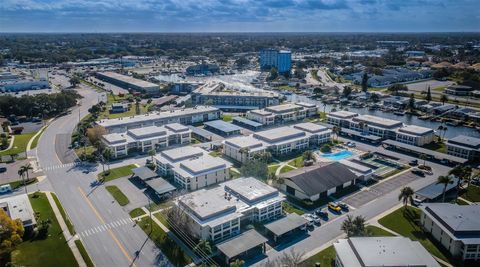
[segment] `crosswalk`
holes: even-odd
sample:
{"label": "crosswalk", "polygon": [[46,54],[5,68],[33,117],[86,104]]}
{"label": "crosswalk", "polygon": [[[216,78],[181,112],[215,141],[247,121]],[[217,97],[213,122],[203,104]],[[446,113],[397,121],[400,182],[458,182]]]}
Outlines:
{"label": "crosswalk", "polygon": [[69,163],[58,165],[50,165],[52,166],[43,167],[44,172],[45,171],[49,171],[57,169],[68,168],[80,165],[83,164],[80,162],[72,162],[74,163]]}
{"label": "crosswalk", "polygon": [[125,225],[132,225],[133,221],[131,218],[123,218],[125,219],[120,219],[109,223],[100,225],[96,227],[93,227],[84,231],[80,232],[79,235],[83,238],[103,232],[108,230],[111,229]]}

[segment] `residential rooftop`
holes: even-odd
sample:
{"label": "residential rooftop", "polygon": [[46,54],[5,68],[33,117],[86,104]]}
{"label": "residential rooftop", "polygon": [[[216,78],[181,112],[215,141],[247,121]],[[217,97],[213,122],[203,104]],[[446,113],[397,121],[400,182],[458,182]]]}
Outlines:
{"label": "residential rooftop", "polygon": [[317,133],[326,131],[330,131],[329,130],[327,127],[317,124],[309,122],[304,122],[306,123],[299,123],[294,125],[293,127],[310,133]]}
{"label": "residential rooftop", "polygon": [[234,124],[220,120],[215,120],[213,121],[205,122],[204,125],[218,130],[222,132],[228,133],[242,130],[243,128],[240,127]]}
{"label": "residential rooftop", "polygon": [[269,143],[274,143],[283,141],[289,139],[297,138],[306,136],[305,132],[301,130],[293,128],[294,127],[283,126],[285,127],[274,128],[269,130],[258,132],[253,134],[253,136]]}
{"label": "residential rooftop", "polygon": [[23,194],[0,199],[0,208],[3,208],[9,217],[13,219],[20,219],[24,226],[29,226],[35,224],[35,218],[33,210],[27,195],[26,194]]}
{"label": "residential rooftop", "polygon": [[470,148],[480,149],[480,138],[473,137],[471,136],[459,135],[455,137],[448,140],[448,144],[451,144],[458,145]]}
{"label": "residential rooftop", "polygon": [[333,117],[334,117],[342,119],[347,119],[352,118],[359,115],[358,114],[358,113],[347,111],[345,111],[341,110],[343,111],[339,111],[331,112],[327,115]]}
{"label": "residential rooftop", "polygon": [[400,127],[404,124],[400,121],[394,120],[380,117],[371,115],[360,115],[353,118],[351,119],[354,121],[362,121],[366,123],[367,125],[371,125],[378,126],[386,128],[393,128]]}
{"label": "residential rooftop", "polygon": [[108,143],[112,145],[118,145],[124,143],[132,143],[138,141],[147,141],[150,139],[155,139],[181,133],[189,133],[190,129],[183,125],[177,123],[174,123],[161,126],[150,126],[139,128],[131,129],[123,133],[112,133],[103,135],[102,138]]}
{"label": "residential rooftop", "polygon": [[457,236],[470,236],[475,233],[476,239],[480,238],[480,206],[474,205],[459,205],[448,203],[427,203],[421,206],[421,209],[425,212],[432,215],[435,219],[439,221],[441,226],[445,227],[449,232]]}
{"label": "residential rooftop", "polygon": [[398,132],[416,136],[420,136],[432,133],[434,133],[434,130],[430,128],[423,127],[414,125],[405,125],[405,126],[398,129]]}

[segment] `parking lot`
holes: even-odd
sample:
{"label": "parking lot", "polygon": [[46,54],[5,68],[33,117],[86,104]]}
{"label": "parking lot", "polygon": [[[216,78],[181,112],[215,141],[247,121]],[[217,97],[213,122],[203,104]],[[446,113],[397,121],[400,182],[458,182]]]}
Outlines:
{"label": "parking lot", "polygon": [[394,190],[398,189],[407,184],[417,179],[422,179],[422,177],[414,174],[409,170],[397,176],[364,189],[357,193],[349,196],[341,201],[351,206],[357,208],[369,202]]}

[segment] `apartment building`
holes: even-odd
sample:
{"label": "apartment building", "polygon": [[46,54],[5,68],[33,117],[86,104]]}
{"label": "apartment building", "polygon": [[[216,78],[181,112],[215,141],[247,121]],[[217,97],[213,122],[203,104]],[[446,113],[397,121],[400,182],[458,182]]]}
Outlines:
{"label": "apartment building", "polygon": [[272,129],[255,133],[249,136],[236,137],[223,141],[224,148],[223,153],[227,156],[241,162],[244,162],[252,158],[254,154],[267,151],[275,155],[287,154],[296,150],[305,150],[313,146],[317,146],[324,143],[330,142],[331,138],[331,130],[323,126],[312,123],[301,123],[291,126],[285,126]]}
{"label": "apartment building", "polygon": [[114,133],[103,135],[101,140],[105,145],[108,148],[113,152],[113,157],[120,157],[129,155],[133,151],[137,151],[145,153],[153,149],[158,150],[164,149],[171,146],[189,144],[191,140],[191,130],[186,126],[176,123],[159,126],[149,126],[141,128],[132,129],[122,133]]}
{"label": "apartment building", "polygon": [[284,74],[285,73],[289,73],[291,70],[291,51],[286,50],[268,49],[264,49],[260,51],[260,68],[267,71],[274,67],[277,69],[278,73]]}
{"label": "apartment building", "polygon": [[154,159],[157,166],[157,172],[164,177],[172,177],[176,184],[182,188],[188,190],[195,190],[225,181],[230,179],[229,169],[231,168],[232,164],[219,157],[214,157],[209,155],[208,152],[198,147],[188,146],[181,147],[162,151],[155,156]]}
{"label": "apartment building", "polygon": [[164,111],[153,112],[141,115],[112,119],[104,119],[96,122],[97,125],[104,127],[107,133],[120,133],[125,132],[130,129],[140,128],[150,126],[159,126],[171,123],[179,123],[185,125],[189,125],[202,122],[219,119],[221,116],[221,111],[217,108],[209,106],[196,106],[196,107]]}
{"label": "apartment building", "polygon": [[352,112],[346,111],[337,111],[335,112],[330,112],[327,116],[327,123],[344,128],[349,128],[350,123],[349,122],[350,119],[359,115],[360,114]]}
{"label": "apartment building", "polygon": [[480,138],[473,137],[471,136],[459,135],[447,141],[447,154],[463,158],[470,160],[479,159],[480,157]]}
{"label": "apartment building", "polygon": [[418,146],[422,146],[430,143],[434,141],[435,137],[435,131],[432,129],[424,127],[411,125],[406,125],[396,130],[396,141],[412,145]]}
{"label": "apartment building", "polygon": [[231,180],[220,184],[213,188],[199,190],[179,197],[175,202],[176,206],[184,210],[188,217],[190,222],[192,234],[197,238],[217,243],[237,235],[241,233],[241,225],[256,222],[264,222],[274,220],[282,215],[282,203],[285,197],[274,188],[254,178],[250,177]]}
{"label": "apartment building", "polygon": [[192,102],[196,105],[203,105],[207,104],[212,105],[222,110],[229,111],[243,111],[264,108],[273,105],[278,105],[280,102],[280,95],[276,93],[267,91],[242,91],[235,89],[227,88],[225,84],[220,82],[210,82],[201,86],[192,92]]}
{"label": "apartment building", "polygon": [[247,119],[255,121],[264,125],[268,125],[279,124],[302,120],[306,118],[314,117],[318,115],[318,107],[314,104],[300,102],[298,103],[289,103],[273,106],[268,107],[263,109],[255,110],[248,111],[246,115]]}
{"label": "apartment building", "polygon": [[467,260],[476,261],[480,260],[480,206],[476,205],[459,205],[447,203],[428,203],[420,206],[422,213],[420,216],[421,224],[425,231],[430,233],[433,237],[438,242],[454,256],[464,261]]}

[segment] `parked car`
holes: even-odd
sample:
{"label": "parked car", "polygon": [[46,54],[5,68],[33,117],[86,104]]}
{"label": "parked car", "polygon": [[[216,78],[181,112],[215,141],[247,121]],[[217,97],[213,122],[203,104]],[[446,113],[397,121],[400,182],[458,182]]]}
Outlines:
{"label": "parked car", "polygon": [[310,214],[304,214],[303,216],[307,221],[307,226],[309,227],[313,227],[314,225],[314,220],[308,215]]}
{"label": "parked car", "polygon": [[339,202],[338,205],[343,211],[349,211],[349,206],[346,204],[342,202]]}
{"label": "parked car", "polygon": [[317,215],[313,214],[308,214],[309,217],[313,220],[314,224],[319,225],[321,224],[321,220],[320,219]]}
{"label": "parked car", "polygon": [[317,209],[315,212],[316,215],[325,220],[328,220],[328,212],[324,211],[320,209]]}
{"label": "parked car", "polygon": [[0,167],[0,173],[3,173],[7,171],[7,168],[5,167]]}
{"label": "parked car", "polygon": [[425,176],[425,173],[421,170],[417,168],[413,168],[411,172],[416,175],[423,177]]}
{"label": "parked car", "polygon": [[6,193],[12,191],[12,188],[10,184],[4,184],[6,185],[1,185],[0,188],[0,193]]}
{"label": "parked car", "polygon": [[341,208],[338,204],[338,203],[333,202],[329,202],[328,205],[328,209],[330,209],[332,211],[337,212],[341,212]]}
{"label": "parked car", "polygon": [[356,147],[356,143],[352,142],[348,142],[347,145],[348,147],[352,148]]}
{"label": "parked car", "polygon": [[417,166],[418,164],[418,160],[414,159],[415,160],[411,160],[409,163],[409,165],[413,166]]}

